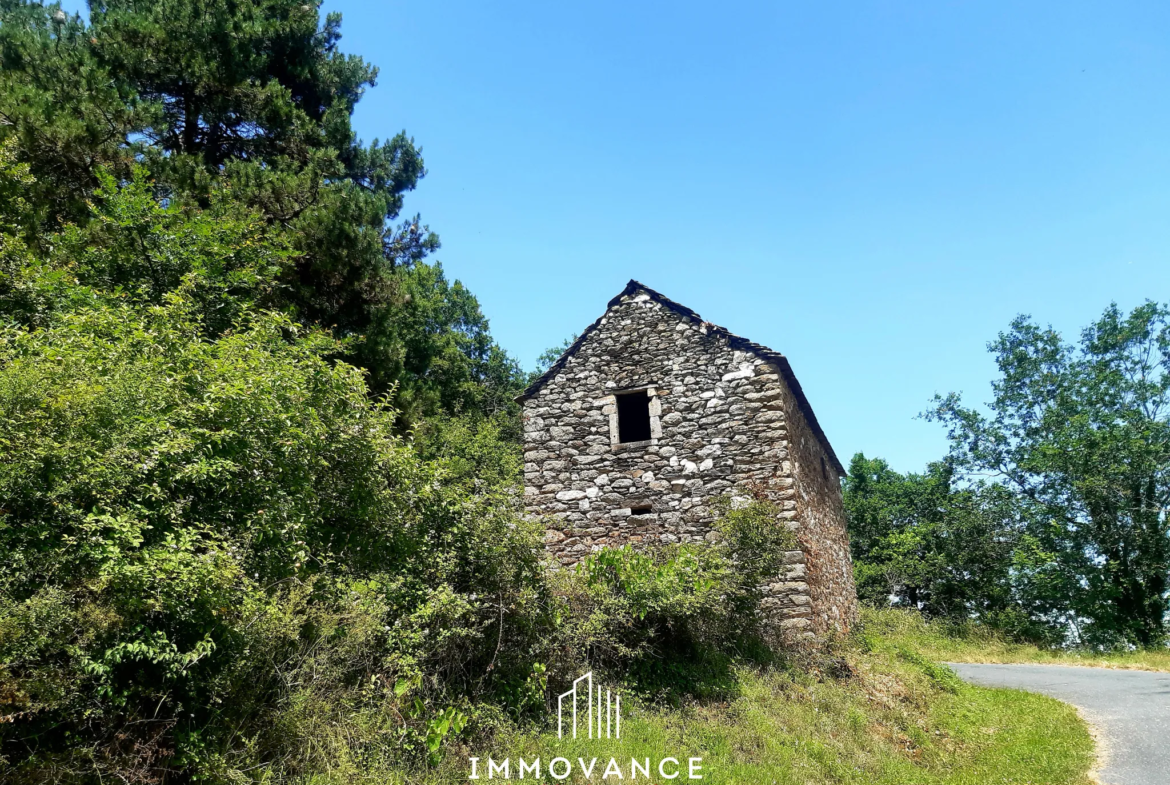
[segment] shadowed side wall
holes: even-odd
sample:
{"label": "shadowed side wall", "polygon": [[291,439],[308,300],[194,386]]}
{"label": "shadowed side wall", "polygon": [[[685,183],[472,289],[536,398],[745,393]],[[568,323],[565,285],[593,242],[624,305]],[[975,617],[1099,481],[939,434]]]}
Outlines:
{"label": "shadowed side wall", "polygon": [[836,461],[832,460],[797,405],[795,397],[785,384],[785,407],[788,425],[788,447],[792,460],[797,518],[800,524],[797,530],[806,558],[808,589],[812,605],[813,628],[819,633],[850,628],[859,616],[846,519],[841,490],[841,478],[836,469]]}

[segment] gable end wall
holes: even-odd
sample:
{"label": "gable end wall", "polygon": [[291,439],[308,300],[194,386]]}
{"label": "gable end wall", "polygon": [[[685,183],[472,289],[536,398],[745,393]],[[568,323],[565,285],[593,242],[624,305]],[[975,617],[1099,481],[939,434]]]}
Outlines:
{"label": "gable end wall", "polygon": [[[764,604],[782,629],[792,633],[823,629],[851,620],[856,601],[831,576],[841,574],[841,566],[827,563],[840,557],[840,540],[831,527],[841,524],[839,491],[819,486],[794,467],[789,431],[794,422],[794,432],[819,446],[778,370],[752,352],[732,349],[726,334],[635,291],[615,302],[562,367],[523,403],[526,509],[546,519],[546,548],[554,564],[569,566],[593,550],[630,544],[698,541],[712,537],[713,499],[750,484],[760,486],[781,507],[783,520],[801,537],[802,550],[786,553],[786,574],[777,577]],[[658,428],[651,442],[628,447],[611,443],[615,391],[650,388]],[[632,515],[632,507],[650,505],[650,515]],[[805,531],[804,519],[813,520],[816,531]],[[799,461],[809,448],[801,441]]]}

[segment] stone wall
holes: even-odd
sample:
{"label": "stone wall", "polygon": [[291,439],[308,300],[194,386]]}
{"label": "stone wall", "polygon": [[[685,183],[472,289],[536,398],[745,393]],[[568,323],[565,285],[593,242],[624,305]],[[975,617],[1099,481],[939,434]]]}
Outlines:
{"label": "stone wall", "polygon": [[[795,469],[789,442],[790,425],[801,441],[797,460],[806,460],[809,438],[819,446],[775,363],[737,345],[742,340],[655,295],[629,288],[523,402],[526,506],[530,513],[546,517],[546,547],[554,564],[571,565],[593,550],[630,543],[699,541],[712,536],[712,500],[737,488],[762,487],[782,509],[781,516],[799,535],[803,549],[786,553],[786,572],[772,584],[765,605],[783,630],[796,634],[849,623],[855,608],[851,578],[847,591],[836,577],[850,569],[838,488]],[[633,390],[650,396],[651,440],[630,444],[616,444],[615,393]],[[843,567],[840,562],[842,541],[845,545]]]}
{"label": "stone wall", "polygon": [[841,478],[836,465],[795,405],[795,396],[787,388],[784,398],[788,424],[788,444],[795,483],[797,518],[801,523],[797,531],[806,559],[808,592],[811,600],[812,621],[815,632],[824,633],[836,629],[848,629],[857,621],[858,609],[846,520],[841,490]]}

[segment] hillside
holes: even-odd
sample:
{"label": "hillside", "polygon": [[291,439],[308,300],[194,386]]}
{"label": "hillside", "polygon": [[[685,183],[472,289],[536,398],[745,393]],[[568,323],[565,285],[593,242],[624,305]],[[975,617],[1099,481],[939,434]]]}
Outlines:
{"label": "hillside", "polygon": [[557,740],[555,732],[500,720],[491,734],[451,747],[439,766],[423,771],[398,769],[372,750],[333,746],[334,753],[295,781],[316,783],[467,782],[470,756],[479,757],[476,774],[487,780],[487,758],[511,760],[510,776],[517,778],[518,761],[562,756],[574,762],[573,776],[565,781],[581,781],[577,758],[596,759],[593,781],[617,781],[616,777],[602,778],[603,768],[612,756],[629,777],[629,758],[654,762],[669,756],[683,758],[681,780],[686,779],[685,756],[701,757],[702,779],[715,783],[829,784],[983,783],[1087,783],[1094,748],[1087,728],[1071,707],[1041,696],[968,686],[922,655],[920,631],[897,612],[866,612],[866,631],[840,644],[832,657],[790,660],[768,670],[741,664],[733,669],[724,694],[705,700],[689,699],[670,706],[633,699],[623,720],[621,741]]}

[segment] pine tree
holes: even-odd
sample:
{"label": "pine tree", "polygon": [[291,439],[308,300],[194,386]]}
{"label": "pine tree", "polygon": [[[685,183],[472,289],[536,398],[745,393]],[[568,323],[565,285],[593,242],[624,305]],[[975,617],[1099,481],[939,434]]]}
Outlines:
{"label": "pine tree", "polygon": [[49,6],[15,0],[0,0],[0,140],[15,136],[21,160],[29,164],[38,184],[31,202],[47,227],[86,220],[100,169],[128,182],[132,163],[139,160],[151,171],[158,197],[183,207],[206,208],[213,193],[225,192],[289,232],[298,254],[282,280],[283,305],[303,322],[323,326],[351,342],[344,358],[367,369],[372,392],[379,394],[396,386],[396,401],[409,421],[438,410],[471,411],[504,407],[520,380],[519,369],[491,339],[487,322],[472,294],[423,259],[439,247],[438,237],[416,217],[402,219],[404,197],[426,173],[420,147],[404,132],[365,145],[354,133],[350,117],[366,89],[376,85],[377,68],[339,50],[341,17],[333,12],[321,20],[317,4],[288,0],[116,0],[91,3],[89,24]]}

